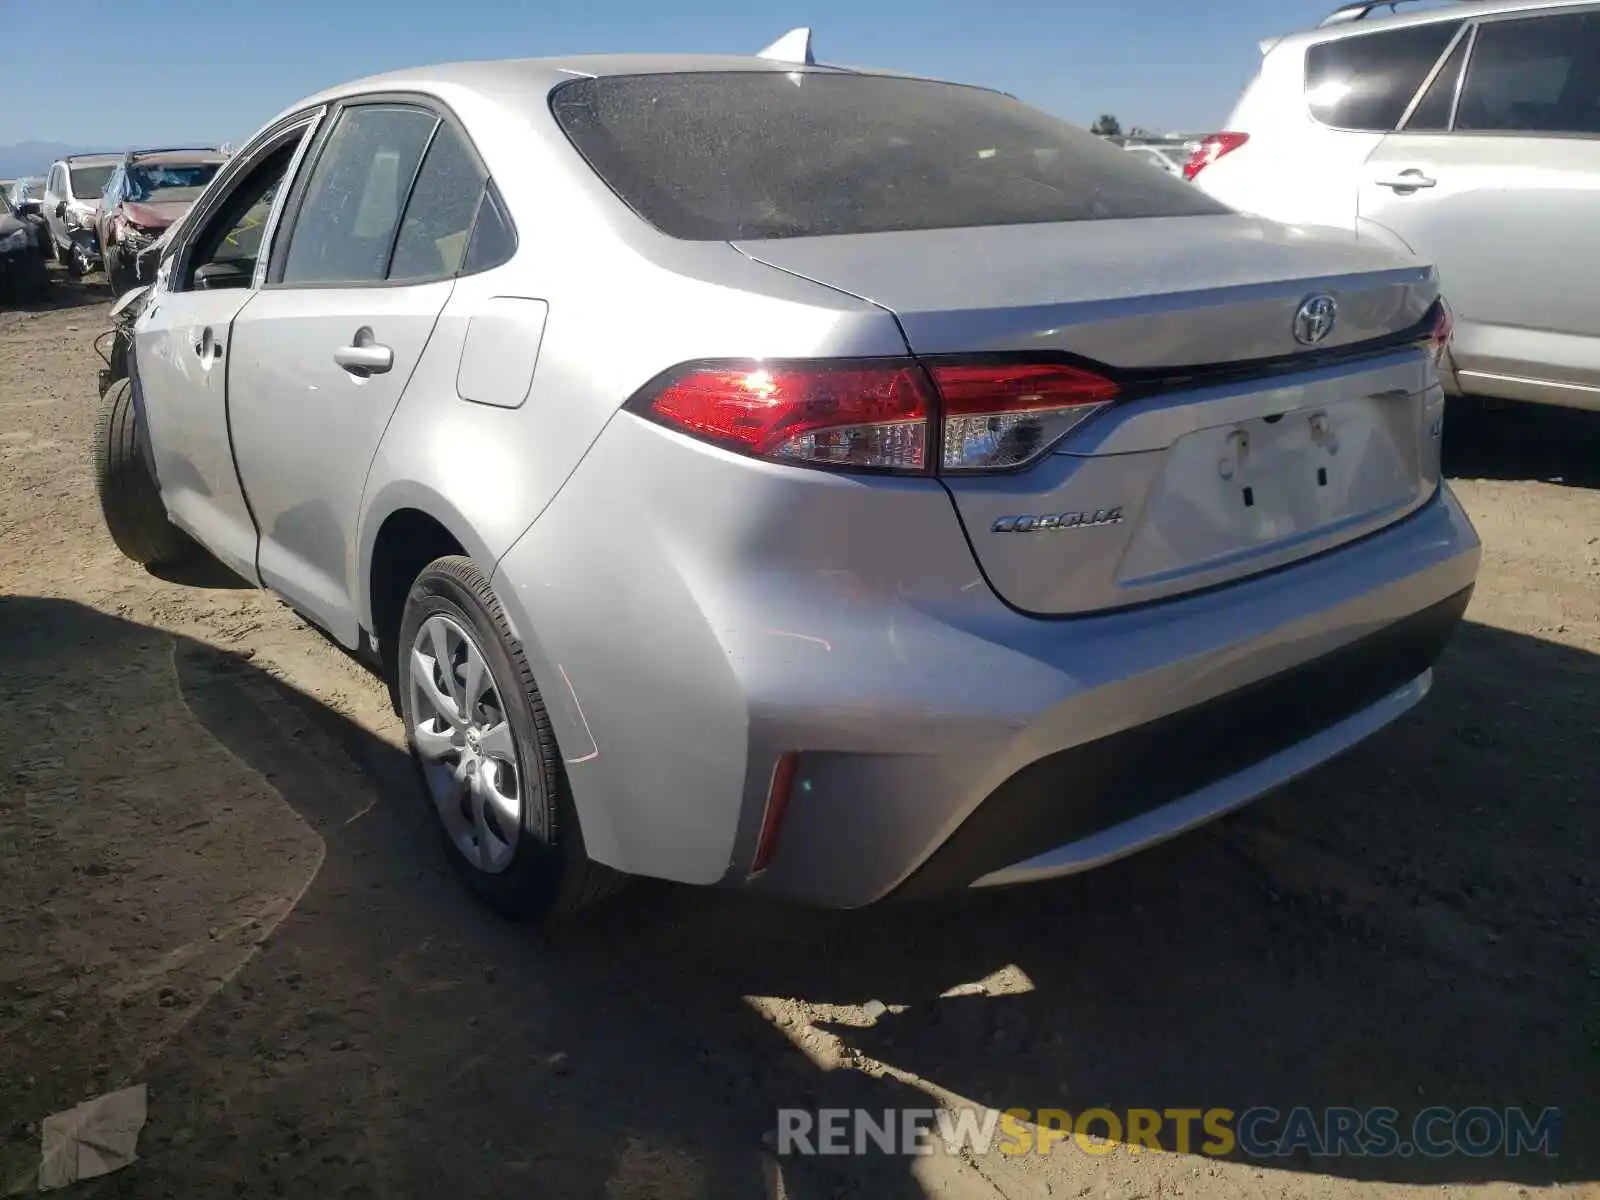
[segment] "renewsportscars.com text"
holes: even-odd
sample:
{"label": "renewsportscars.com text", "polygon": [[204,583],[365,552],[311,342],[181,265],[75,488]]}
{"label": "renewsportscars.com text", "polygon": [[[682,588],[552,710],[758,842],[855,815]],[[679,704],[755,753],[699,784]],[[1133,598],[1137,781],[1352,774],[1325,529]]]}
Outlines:
{"label": "renewsportscars.com text", "polygon": [[1561,1110],[1475,1106],[1459,1109],[1430,1106],[1405,1119],[1396,1108],[1229,1108],[1087,1109],[1075,1114],[1061,1109],[866,1109],[778,1110],[776,1149],[780,1155],[931,1154],[939,1142],[951,1153],[1049,1154],[1068,1147],[1090,1154],[1169,1152],[1268,1159],[1304,1153],[1316,1157],[1556,1156],[1561,1132]]}

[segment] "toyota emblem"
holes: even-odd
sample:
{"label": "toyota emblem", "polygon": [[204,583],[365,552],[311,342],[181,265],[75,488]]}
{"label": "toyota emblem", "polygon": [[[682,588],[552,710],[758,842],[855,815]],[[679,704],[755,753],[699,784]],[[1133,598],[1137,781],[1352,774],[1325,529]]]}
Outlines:
{"label": "toyota emblem", "polygon": [[1337,304],[1332,296],[1325,294],[1315,294],[1304,299],[1296,310],[1292,324],[1292,331],[1296,341],[1304,345],[1315,345],[1325,340],[1334,328],[1337,316]]}

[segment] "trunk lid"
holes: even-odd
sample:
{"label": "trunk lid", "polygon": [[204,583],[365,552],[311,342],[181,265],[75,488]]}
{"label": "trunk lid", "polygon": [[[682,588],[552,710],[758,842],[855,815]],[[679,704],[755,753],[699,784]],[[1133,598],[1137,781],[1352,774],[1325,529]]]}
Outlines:
{"label": "trunk lid", "polygon": [[[1175,595],[1272,569],[1370,533],[1422,505],[1437,487],[1437,422],[1444,401],[1427,353],[1389,337],[1420,325],[1438,294],[1434,271],[1336,233],[1317,233],[1231,215],[941,230],[745,242],[738,248],[757,260],[877,303],[897,315],[911,350],[919,356],[998,353],[1090,359],[1124,381],[1129,395],[1090,419],[1042,458],[1015,473],[943,477],[984,573],[1000,597],[1023,611],[1055,615],[1095,612]],[[1296,312],[1311,296],[1330,296],[1337,310],[1332,329],[1311,348],[1295,338]]]}

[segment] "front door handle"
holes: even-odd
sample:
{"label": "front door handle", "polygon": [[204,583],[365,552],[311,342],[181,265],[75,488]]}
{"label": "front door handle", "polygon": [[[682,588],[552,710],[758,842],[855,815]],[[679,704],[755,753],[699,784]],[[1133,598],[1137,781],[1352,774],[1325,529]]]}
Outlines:
{"label": "front door handle", "polygon": [[336,348],[333,359],[345,370],[357,378],[365,378],[371,375],[386,373],[393,368],[394,354],[390,347],[376,343],[372,330],[368,327],[363,327],[357,331],[352,344]]}
{"label": "front door handle", "polygon": [[1377,185],[1400,191],[1408,191],[1436,186],[1437,181],[1416,169],[1402,170],[1396,177],[1375,180]]}

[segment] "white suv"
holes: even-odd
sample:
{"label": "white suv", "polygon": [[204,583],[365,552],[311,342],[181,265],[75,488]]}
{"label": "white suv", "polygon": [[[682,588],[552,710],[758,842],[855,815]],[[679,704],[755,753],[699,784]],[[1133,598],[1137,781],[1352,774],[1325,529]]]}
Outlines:
{"label": "white suv", "polygon": [[1591,0],[1475,0],[1399,15],[1369,16],[1386,2],[1347,4],[1314,30],[1264,42],[1261,69],[1234,109],[1226,130],[1202,138],[1184,172],[1199,187],[1235,208],[1289,223],[1339,227],[1432,261],[1458,318],[1448,387],[1471,394],[1600,410],[1600,160],[1600,5]]}

